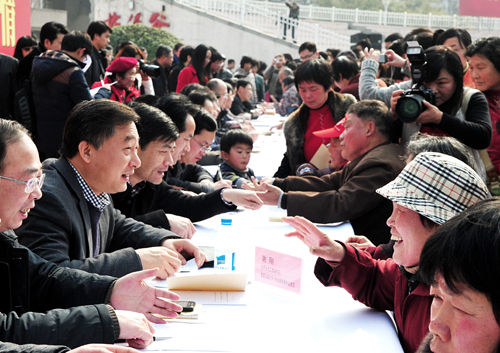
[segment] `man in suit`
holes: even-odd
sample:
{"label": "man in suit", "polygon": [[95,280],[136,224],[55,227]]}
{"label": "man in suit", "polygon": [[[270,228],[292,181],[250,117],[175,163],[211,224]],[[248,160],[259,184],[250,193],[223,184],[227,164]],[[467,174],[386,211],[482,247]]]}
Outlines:
{"label": "man in suit", "polygon": [[158,269],[147,270],[131,274],[119,279],[93,274],[58,266],[43,259],[19,244],[14,230],[18,228],[29,215],[37,200],[42,196],[41,188],[44,182],[44,176],[36,147],[25,128],[15,121],[0,119],[0,202],[0,282],[2,286],[0,293],[0,341],[20,344],[44,344],[44,346],[30,347],[5,346],[0,342],[0,351],[58,352],[67,351],[67,347],[52,345],[63,345],[73,348],[90,343],[112,343],[118,338],[127,339],[132,346],[142,348],[152,343],[154,330],[146,318],[159,324],[164,321],[150,314],[152,312],[171,317],[178,316],[172,311],[179,311],[182,307],[161,298],[177,300],[179,295],[146,285],[143,280],[156,274]]}
{"label": "man in suit", "polygon": [[[138,154],[141,160],[141,165],[131,177],[126,191],[112,195],[115,206],[124,214],[150,225],[167,229],[174,229],[173,219],[186,217],[195,222],[223,213],[235,210],[237,205],[254,210],[260,208],[262,202],[254,192],[226,188],[197,196],[187,195],[181,191],[174,188],[163,181],[163,175],[174,162],[172,154],[177,139],[179,135],[176,126],[168,116],[158,109],[144,104],[135,104],[134,109],[141,118],[137,126],[140,137],[140,143]],[[212,117],[205,113],[207,118],[213,125],[213,133],[207,132],[207,138],[203,137],[206,133],[196,133],[198,129],[205,132],[207,131],[202,124],[197,124],[195,135],[191,141],[195,141],[189,152],[194,149],[198,151],[209,146],[215,133],[215,123]],[[199,145],[195,138],[199,138],[203,145]]]}
{"label": "man in suit", "polygon": [[119,277],[134,271],[159,267],[158,277],[165,278],[177,271],[185,260],[182,254],[195,258],[199,266],[205,261],[205,255],[188,240],[181,239],[173,232],[152,227],[128,218],[115,209],[108,193],[125,191],[130,177],[140,165],[137,151],[139,138],[135,124],[138,119],[137,113],[125,105],[107,99],[80,103],[69,116],[64,132],[60,158],[56,161],[45,161],[46,177],[43,197],[19,231],[20,242],[45,259],[67,267],[76,268],[95,273],[111,275]]}

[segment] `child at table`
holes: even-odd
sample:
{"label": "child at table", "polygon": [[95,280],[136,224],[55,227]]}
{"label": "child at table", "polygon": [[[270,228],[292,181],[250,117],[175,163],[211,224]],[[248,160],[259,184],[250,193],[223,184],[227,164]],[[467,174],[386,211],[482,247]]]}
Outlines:
{"label": "child at table", "polygon": [[242,130],[235,129],[227,132],[222,138],[220,143],[221,155],[224,160],[220,166],[222,177],[225,179],[231,180],[233,187],[240,188],[241,190],[243,183],[251,182],[251,178],[254,174],[253,170],[247,167],[253,147],[253,141],[251,136]]}

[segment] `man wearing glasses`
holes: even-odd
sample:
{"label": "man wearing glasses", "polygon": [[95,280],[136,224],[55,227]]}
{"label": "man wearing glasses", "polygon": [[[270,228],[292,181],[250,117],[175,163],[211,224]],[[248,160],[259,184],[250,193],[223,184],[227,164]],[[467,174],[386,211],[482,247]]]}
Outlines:
{"label": "man wearing glasses", "polygon": [[317,48],[315,44],[311,42],[303,42],[299,48],[299,55],[302,62],[320,58],[319,57],[319,53],[317,52]]}
{"label": "man wearing glasses", "polygon": [[[187,217],[193,222],[202,220],[218,214],[235,210],[237,205],[254,210],[260,208],[262,202],[254,192],[225,188],[197,196],[192,196],[175,189],[162,180],[162,175],[174,162],[172,154],[178,134],[175,124],[162,112],[155,108],[142,104],[138,104],[133,107],[141,118],[140,122],[137,127],[140,138],[139,143],[138,155],[141,160],[141,165],[130,178],[126,191],[112,195],[114,206],[127,216],[154,226],[170,229],[174,217],[180,218]],[[190,140],[191,147],[182,158],[186,156],[192,162],[207,151],[215,134],[215,120],[205,111],[201,110],[194,118],[196,125],[195,136]]]}

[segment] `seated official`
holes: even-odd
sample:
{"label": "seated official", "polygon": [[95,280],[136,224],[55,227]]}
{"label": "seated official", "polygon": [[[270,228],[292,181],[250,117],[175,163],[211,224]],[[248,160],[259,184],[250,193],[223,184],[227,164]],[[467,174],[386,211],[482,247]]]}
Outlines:
{"label": "seated official", "polygon": [[428,239],[423,248],[420,260],[420,272],[422,281],[430,285],[430,292],[433,298],[428,335],[418,353],[432,352],[437,353],[453,352],[458,353],[472,352],[479,353],[491,353],[498,352],[500,347],[500,291],[497,280],[500,276],[500,234],[498,230],[500,226],[500,202],[497,198],[479,202],[467,210],[448,221]]}
{"label": "seated official", "polygon": [[45,194],[37,203],[37,207],[31,211],[30,216],[19,230],[19,241],[42,257],[59,265],[83,270],[94,273],[111,275],[119,277],[134,271],[159,267],[158,277],[165,278],[178,270],[184,258],[177,250],[181,251],[187,256],[195,256],[199,266],[204,262],[204,254],[190,242],[165,229],[158,229],[126,217],[116,210],[108,193],[125,192],[130,176],[141,163],[136,152],[139,138],[135,124],[139,118],[132,109],[123,104],[108,100],[96,100],[78,105],[72,112],[65,127],[61,151],[62,157],[54,162],[46,163]]}
{"label": "seated official", "polygon": [[[429,329],[431,303],[433,299],[426,284],[421,282],[419,274],[419,261],[421,252],[425,242],[444,223],[474,204],[489,197],[489,192],[479,176],[473,169],[455,158],[442,154],[430,152],[424,152],[416,156],[405,168],[397,178],[376,191],[393,202],[393,212],[387,223],[391,228],[392,238],[395,242],[393,258],[385,260],[374,259],[370,253],[331,239],[306,219],[301,217],[285,218],[285,222],[293,226],[297,230],[287,235],[298,237],[308,246],[312,254],[318,256],[315,268],[315,274],[319,281],[326,286],[338,286],[344,288],[357,300],[372,308],[393,311],[399,338],[405,353],[412,353],[416,351]],[[460,239],[459,234],[455,233],[456,240]]]}
{"label": "seated official", "polygon": [[361,101],[349,107],[344,131],[340,137],[342,149],[341,156],[350,162],[341,170],[321,177],[309,176],[303,177],[291,176],[284,179],[274,178],[273,185],[265,184],[260,187],[268,191],[259,197],[267,204],[276,205],[287,210],[288,216],[301,215],[315,222],[324,223],[344,221],[350,221],[355,234],[365,235],[376,245],[388,243],[390,236],[390,230],[385,223],[392,210],[392,203],[374,191],[395,178],[404,167],[404,163],[399,157],[401,151],[398,145],[390,143],[392,123],[387,107],[379,101]]}
{"label": "seated official", "polygon": [[198,108],[190,102],[186,96],[179,94],[168,94],[160,99],[156,106],[171,118],[177,127],[181,136],[176,140],[176,147],[172,154],[173,160],[175,164],[169,168],[168,173],[165,174],[164,179],[169,185],[198,194],[203,192],[207,193],[231,185],[226,181],[219,181],[214,183],[212,176],[202,167],[196,164],[182,164],[181,159],[184,154],[190,151],[190,142],[193,137],[196,127],[193,117],[197,112]]}
{"label": "seated official", "polygon": [[[142,162],[140,166],[130,178],[126,191],[112,195],[115,206],[125,215],[156,227],[168,228],[171,224],[172,214],[189,218],[192,222],[200,221],[218,214],[235,210],[237,205],[252,209],[258,209],[263,202],[252,192],[227,188],[211,192],[205,195],[191,196],[175,189],[161,179],[167,169],[173,162],[172,154],[178,134],[175,124],[164,113],[157,109],[143,104],[136,104],[132,107],[141,118],[137,125],[140,138],[138,154]],[[208,118],[213,122],[209,114],[205,112]]]}
{"label": "seated official", "polygon": [[98,275],[58,266],[41,258],[28,249],[20,245],[14,232],[32,212],[36,202],[42,195],[41,189],[45,178],[35,145],[28,135],[28,131],[17,122],[0,119],[0,220],[0,280],[3,286],[0,295],[0,352],[14,352],[18,351],[61,352],[90,343],[112,343],[117,339],[127,339],[130,345],[137,348],[143,348],[152,343],[154,330],[147,320],[157,323],[165,322],[151,314],[156,313],[172,318],[178,315],[174,312],[182,309],[179,305],[166,301],[179,299],[179,295],[144,284],[143,280],[157,274],[158,268],[130,274],[120,279]]}
{"label": "seated official", "polygon": [[252,84],[247,80],[243,79],[239,79],[236,83],[236,94],[232,103],[230,110],[233,115],[239,115],[243,113],[250,113],[252,119],[256,119],[261,112],[255,109],[253,103],[251,103],[252,95]]}

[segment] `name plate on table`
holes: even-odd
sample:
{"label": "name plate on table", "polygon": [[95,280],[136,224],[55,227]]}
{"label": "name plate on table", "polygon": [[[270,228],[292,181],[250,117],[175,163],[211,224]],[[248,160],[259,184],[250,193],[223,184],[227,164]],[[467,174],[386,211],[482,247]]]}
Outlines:
{"label": "name plate on table", "polygon": [[255,247],[255,281],[263,283],[288,291],[299,294],[301,293],[302,259],[291,255],[281,253],[260,247]]}

